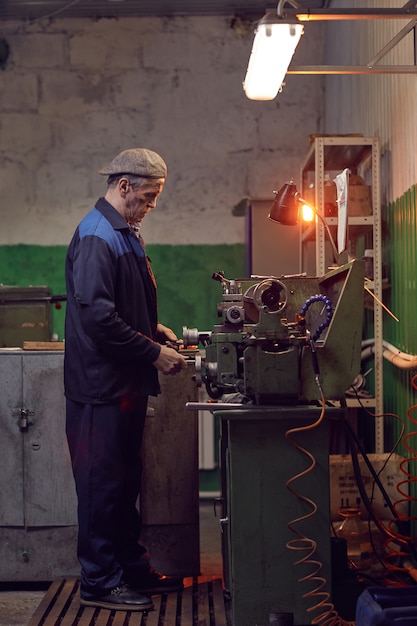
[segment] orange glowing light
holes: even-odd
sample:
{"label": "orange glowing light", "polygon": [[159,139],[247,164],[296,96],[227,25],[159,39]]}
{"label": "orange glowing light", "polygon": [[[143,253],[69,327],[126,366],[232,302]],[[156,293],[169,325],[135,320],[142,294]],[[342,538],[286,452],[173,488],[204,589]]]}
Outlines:
{"label": "orange glowing light", "polygon": [[301,209],[301,214],[303,221],[308,222],[312,222],[315,218],[315,212],[308,204],[304,203],[303,202]]}

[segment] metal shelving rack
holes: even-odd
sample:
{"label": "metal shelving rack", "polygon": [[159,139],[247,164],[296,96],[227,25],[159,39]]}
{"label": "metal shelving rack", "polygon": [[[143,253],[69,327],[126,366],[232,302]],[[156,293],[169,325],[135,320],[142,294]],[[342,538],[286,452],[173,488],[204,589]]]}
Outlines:
{"label": "metal shelving rack", "polygon": [[[305,271],[307,242],[313,238],[315,245],[315,270],[318,275],[324,274],[329,266],[326,242],[327,233],[322,220],[326,221],[331,230],[337,230],[338,217],[325,217],[324,188],[327,174],[331,179],[346,168],[362,176],[371,187],[372,214],[358,217],[348,216],[348,235],[350,256],[356,256],[356,242],[359,236],[366,233],[371,239],[374,252],[374,280],[366,285],[382,302],[382,247],[381,224],[380,171],[380,149],[378,137],[346,136],[315,136],[301,169],[301,187],[303,196],[307,189],[314,185],[315,201],[315,208],[322,218],[316,219],[315,232],[303,227],[301,233],[300,260],[300,270]],[[374,410],[376,416],[383,416],[383,328],[382,309],[376,302],[373,311],[375,345],[374,350]],[[384,453],[383,417],[376,417],[375,422],[375,453]]]}

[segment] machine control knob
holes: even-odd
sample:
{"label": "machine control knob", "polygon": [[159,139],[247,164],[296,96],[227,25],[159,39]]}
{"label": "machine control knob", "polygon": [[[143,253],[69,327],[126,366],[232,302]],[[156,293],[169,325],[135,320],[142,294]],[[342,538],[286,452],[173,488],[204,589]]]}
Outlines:
{"label": "machine control knob", "polygon": [[184,344],[186,347],[194,345],[198,345],[199,341],[199,333],[197,328],[189,328],[185,326],[183,326],[183,338]]}
{"label": "machine control knob", "polygon": [[232,306],[227,309],[226,314],[226,318],[230,323],[237,324],[243,321],[245,317],[245,313],[243,308],[238,306]]}

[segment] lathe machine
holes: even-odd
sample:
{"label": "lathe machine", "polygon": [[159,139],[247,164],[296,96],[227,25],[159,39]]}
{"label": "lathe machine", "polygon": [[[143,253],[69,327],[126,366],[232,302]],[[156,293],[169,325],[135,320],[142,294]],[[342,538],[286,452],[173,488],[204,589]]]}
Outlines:
{"label": "lathe machine", "polygon": [[229,280],[220,272],[212,276],[222,284],[223,296],[218,308],[219,323],[210,331],[184,328],[184,346],[201,346],[196,352],[196,382],[205,385],[211,401],[199,407],[211,410],[220,422],[220,444],[222,527],[224,580],[231,597],[233,626],[268,626],[277,614],[292,614],[296,625],[311,624],[313,619],[332,612],[328,457],[331,425],[343,415],[345,410],[337,402],[327,406],[329,400],[340,400],[360,371],[364,286],[364,263],[356,260],[331,270],[322,277],[290,276],[253,277],[249,279]]}
{"label": "lathe machine", "polygon": [[359,372],[362,334],[364,269],[361,261],[356,260],[330,271],[322,277],[290,276],[227,280],[221,272],[212,276],[222,284],[223,300],[218,306],[218,316],[222,320],[211,331],[183,328],[184,346],[203,344],[203,349],[197,359],[198,380],[205,383],[210,398],[217,399],[224,395],[237,392],[257,405],[294,405],[321,398],[320,382],[326,399],[340,399]]}

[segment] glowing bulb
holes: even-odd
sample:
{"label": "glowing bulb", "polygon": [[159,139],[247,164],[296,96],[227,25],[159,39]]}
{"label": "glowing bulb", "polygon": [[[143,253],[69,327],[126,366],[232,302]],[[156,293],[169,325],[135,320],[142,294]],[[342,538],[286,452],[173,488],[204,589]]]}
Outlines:
{"label": "glowing bulb", "polygon": [[303,221],[308,222],[312,222],[315,218],[315,213],[311,207],[307,204],[304,203],[301,208],[301,213]]}

